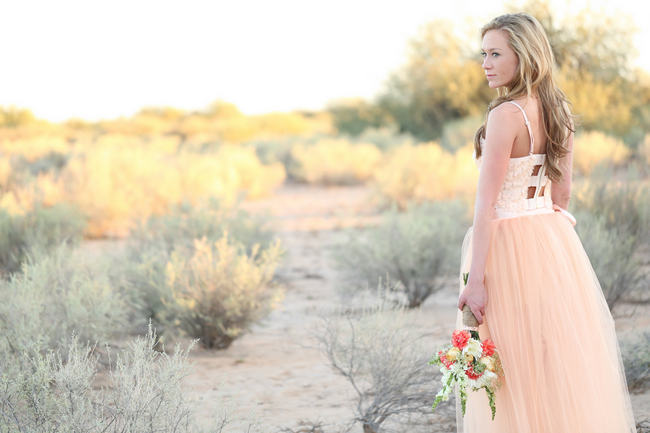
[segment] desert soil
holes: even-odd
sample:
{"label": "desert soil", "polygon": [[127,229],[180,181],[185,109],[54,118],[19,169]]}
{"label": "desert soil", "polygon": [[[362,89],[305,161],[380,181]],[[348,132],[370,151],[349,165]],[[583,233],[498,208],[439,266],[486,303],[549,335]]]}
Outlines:
{"label": "desert soil", "polygon": [[[225,410],[231,414],[233,422],[225,431],[244,431],[249,420],[263,426],[263,432],[339,432],[354,415],[355,400],[351,385],[332,370],[319,350],[312,334],[318,321],[317,312],[336,308],[341,302],[337,294],[337,274],[327,255],[327,247],[345,240],[343,229],[349,227],[362,227],[376,223],[378,214],[370,198],[369,189],[364,186],[319,187],[287,184],[267,199],[244,202],[243,207],[250,212],[268,215],[268,222],[280,238],[287,252],[285,259],[276,273],[286,289],[285,297],[278,307],[225,350],[211,351],[196,347],[191,353],[191,373],[184,384],[191,398],[198,400],[196,411],[199,421],[206,426],[216,413]],[[421,313],[429,325],[431,341],[436,345],[445,341],[450,335],[455,323],[458,288],[453,277],[448,287],[428,299],[421,308]],[[650,306],[621,304],[614,313],[618,334],[632,330],[650,327]],[[431,432],[456,432],[452,398],[445,407],[439,406],[432,418]],[[637,421],[650,418],[650,391],[631,395]],[[362,432],[356,424],[350,432]],[[320,424],[322,429],[311,428]]]}

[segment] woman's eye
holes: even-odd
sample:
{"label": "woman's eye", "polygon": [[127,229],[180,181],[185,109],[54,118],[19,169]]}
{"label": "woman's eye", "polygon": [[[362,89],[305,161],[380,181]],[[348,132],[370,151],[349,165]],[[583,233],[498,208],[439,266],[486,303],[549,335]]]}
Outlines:
{"label": "woman's eye", "polygon": [[500,54],[496,53],[493,53],[494,56],[498,56]]}

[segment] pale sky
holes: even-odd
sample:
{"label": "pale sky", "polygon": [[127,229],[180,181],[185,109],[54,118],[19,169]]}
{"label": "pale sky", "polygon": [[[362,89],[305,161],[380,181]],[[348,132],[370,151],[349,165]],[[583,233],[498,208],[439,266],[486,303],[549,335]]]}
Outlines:
{"label": "pale sky", "polygon": [[[131,115],[146,106],[170,106],[186,109],[202,109],[218,98],[235,104],[246,114],[303,109],[323,109],[329,100],[344,97],[360,97],[370,99],[379,92],[390,73],[405,63],[408,40],[417,34],[419,26],[437,18],[447,18],[461,25],[476,25],[476,33],[486,20],[505,11],[500,1],[470,0],[437,1],[411,0],[390,1],[374,0],[216,0],[210,1],[78,0],[4,1],[0,6],[0,33],[2,60],[0,72],[0,105],[28,108],[38,117],[54,121],[75,117],[91,120]],[[559,14],[586,6],[611,13],[618,11],[632,15],[640,29],[635,42],[640,54],[637,64],[650,71],[650,27],[640,21],[650,16],[650,3],[625,0],[607,4],[606,0],[574,0],[570,7],[556,0]],[[477,35],[477,51],[481,45]]]}

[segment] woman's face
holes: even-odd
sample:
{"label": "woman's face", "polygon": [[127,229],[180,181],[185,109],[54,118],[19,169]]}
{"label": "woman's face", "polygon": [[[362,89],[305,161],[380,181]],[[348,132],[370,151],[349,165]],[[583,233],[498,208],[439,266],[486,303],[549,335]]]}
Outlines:
{"label": "woman's face", "polygon": [[503,30],[499,29],[493,29],[485,33],[482,43],[482,51],[483,61],[482,66],[485,71],[488,82],[490,88],[496,88],[508,85],[513,80],[519,61],[517,56],[513,49],[509,46],[507,33]]}

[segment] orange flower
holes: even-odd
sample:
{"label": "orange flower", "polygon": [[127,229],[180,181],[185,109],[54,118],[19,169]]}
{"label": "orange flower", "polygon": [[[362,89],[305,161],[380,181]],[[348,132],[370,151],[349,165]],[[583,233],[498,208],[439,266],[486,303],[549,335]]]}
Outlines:
{"label": "orange flower", "polygon": [[452,339],[451,341],[454,346],[462,350],[466,345],[468,341],[471,337],[471,334],[466,330],[455,330],[452,335]]}
{"label": "orange flower", "polygon": [[482,350],[483,356],[492,356],[494,353],[496,345],[489,339],[485,339],[482,343]]}
{"label": "orange flower", "polygon": [[452,364],[453,364],[453,361],[449,360],[443,350],[440,350],[438,353],[439,358],[442,363],[444,364],[447,369],[450,369]]}

